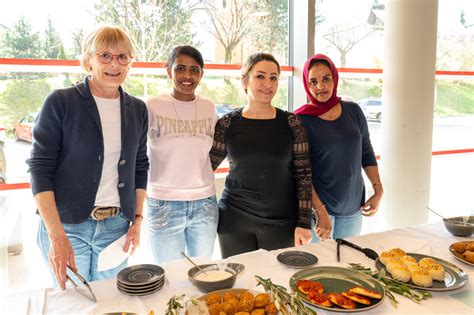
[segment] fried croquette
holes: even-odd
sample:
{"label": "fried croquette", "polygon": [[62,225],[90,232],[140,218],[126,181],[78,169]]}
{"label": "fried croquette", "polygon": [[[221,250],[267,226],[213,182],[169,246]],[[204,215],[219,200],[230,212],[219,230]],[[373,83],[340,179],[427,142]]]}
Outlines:
{"label": "fried croquette", "polygon": [[233,314],[237,312],[238,310],[238,301],[235,299],[231,299],[227,301],[222,303],[222,311],[223,311],[227,314]]}
{"label": "fried croquette", "polygon": [[221,303],[221,297],[220,295],[216,293],[211,293],[213,294],[209,294],[206,298],[205,301],[208,306],[213,305],[211,304]]}
{"label": "fried croquette", "polygon": [[463,242],[458,242],[460,243],[456,243],[452,245],[453,249],[457,252],[462,254],[463,253],[467,250],[466,249],[467,243]]}
{"label": "fried croquette", "polygon": [[223,312],[223,305],[220,303],[215,303],[208,306],[209,314],[212,315],[221,315],[221,312]]}
{"label": "fried croquette", "polygon": [[466,261],[471,262],[469,263],[474,263],[474,251],[468,250],[466,250],[462,255]]}
{"label": "fried croquette", "polygon": [[262,294],[257,294],[255,297],[254,304],[255,308],[260,308],[264,307],[270,303],[270,295],[266,293],[260,293]]}
{"label": "fried croquette", "polygon": [[269,315],[276,315],[278,312],[278,310],[275,304],[273,302],[269,304],[265,307],[266,314]]}
{"label": "fried croquette", "polygon": [[254,308],[254,299],[253,294],[251,298],[247,296],[243,298],[241,298],[238,304],[238,311],[247,312],[251,312]]}
{"label": "fried croquette", "polygon": [[233,315],[250,315],[250,313],[248,312],[238,312]]}
{"label": "fried croquette", "polygon": [[254,299],[254,295],[251,293],[247,291],[245,291],[241,293],[240,294],[238,298],[240,300],[247,298],[254,300],[252,299]]}
{"label": "fried croquette", "polygon": [[265,309],[254,309],[251,313],[251,315],[265,315]]}
{"label": "fried croquette", "polygon": [[238,299],[238,295],[237,293],[232,291],[228,291],[223,294],[223,301],[225,302],[229,300],[230,299]]}

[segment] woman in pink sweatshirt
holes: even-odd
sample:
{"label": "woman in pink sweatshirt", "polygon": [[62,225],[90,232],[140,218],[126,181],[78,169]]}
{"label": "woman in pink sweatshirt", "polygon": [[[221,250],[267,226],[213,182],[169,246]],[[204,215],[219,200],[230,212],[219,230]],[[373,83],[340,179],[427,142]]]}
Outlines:
{"label": "woman in pink sweatshirt", "polygon": [[157,264],[182,258],[179,252],[186,251],[189,256],[212,256],[218,221],[218,209],[215,195],[214,176],[210,162],[209,154],[213,141],[214,127],[218,119],[214,104],[208,100],[195,95],[195,91],[203,75],[204,62],[201,53],[192,46],[178,46],[173,49],[167,63],[167,73],[172,83],[173,89],[171,93],[148,99],[146,103],[149,114],[148,153],[150,161],[150,169],[147,193],[148,197],[148,231],[154,259]]}

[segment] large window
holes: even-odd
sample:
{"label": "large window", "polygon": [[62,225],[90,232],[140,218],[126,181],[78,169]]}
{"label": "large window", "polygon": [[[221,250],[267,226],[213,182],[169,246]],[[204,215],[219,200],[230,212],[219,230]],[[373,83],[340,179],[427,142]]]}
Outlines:
{"label": "large window", "polygon": [[[431,196],[430,204],[446,216],[474,214],[469,189],[474,173],[472,166],[474,145],[474,72],[474,8],[471,1],[466,0],[452,1],[440,0],[438,10],[438,22],[436,78],[433,130],[433,153],[431,179]],[[385,1],[369,0],[355,1],[345,0],[316,0],[315,21],[315,52],[328,54],[340,70],[339,93],[343,99],[355,101],[359,104],[367,117],[373,146],[376,154],[380,154],[382,137],[383,109],[397,104],[382,104],[383,77],[382,73],[384,62],[384,31]],[[430,220],[438,219],[430,214]]]}

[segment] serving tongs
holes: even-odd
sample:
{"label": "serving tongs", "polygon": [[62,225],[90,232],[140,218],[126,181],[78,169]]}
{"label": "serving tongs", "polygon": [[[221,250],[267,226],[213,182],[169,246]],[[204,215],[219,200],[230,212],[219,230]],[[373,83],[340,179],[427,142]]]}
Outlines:
{"label": "serving tongs", "polygon": [[94,302],[98,302],[90,286],[83,276],[82,276],[68,265],[67,264],[67,269],[73,273],[84,285],[88,290],[87,292],[84,288],[84,287],[80,286],[68,275],[67,274],[67,279],[72,283],[76,291],[83,296],[90,300]]}
{"label": "serving tongs", "polygon": [[369,248],[363,248],[342,238],[338,238],[337,240],[336,238],[337,246],[337,261],[340,262],[340,245],[342,244],[347,245],[351,247],[364,253],[365,255],[373,260],[376,260],[379,256],[375,251]]}

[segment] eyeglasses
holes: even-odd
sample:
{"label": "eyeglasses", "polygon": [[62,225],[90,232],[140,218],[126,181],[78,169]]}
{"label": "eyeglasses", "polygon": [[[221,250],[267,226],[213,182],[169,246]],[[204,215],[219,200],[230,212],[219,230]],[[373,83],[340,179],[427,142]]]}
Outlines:
{"label": "eyeglasses", "polygon": [[116,55],[106,51],[104,52],[99,53],[95,54],[98,56],[100,62],[104,64],[109,64],[112,62],[113,58],[116,58],[119,64],[124,66],[129,64],[131,61],[133,57],[128,54],[124,53],[121,53]]}
{"label": "eyeglasses", "polygon": [[85,297],[94,302],[98,302],[90,286],[86,280],[77,272],[74,270],[68,265],[67,266],[68,270],[72,272],[85,286],[88,290],[85,289],[84,286],[76,284],[72,278],[68,275],[67,274],[67,279],[72,283],[76,291]]}

